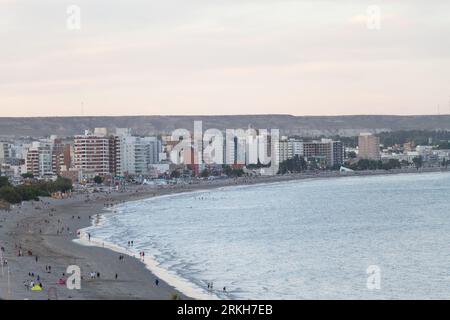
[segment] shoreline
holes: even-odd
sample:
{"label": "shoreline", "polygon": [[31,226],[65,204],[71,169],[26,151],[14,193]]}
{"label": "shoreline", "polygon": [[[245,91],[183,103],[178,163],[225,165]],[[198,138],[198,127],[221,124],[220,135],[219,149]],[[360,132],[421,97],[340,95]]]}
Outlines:
{"label": "shoreline", "polygon": [[[111,202],[117,204],[168,195],[227,187],[272,183],[308,179],[348,177],[441,172],[450,172],[443,168],[429,168],[420,170],[405,170],[389,172],[356,172],[348,174],[339,174],[339,172],[326,172],[326,174],[296,174],[279,176],[255,177],[209,181],[186,185],[164,186],[141,186],[133,187],[127,192],[101,193],[85,194],[75,193],[71,198],[59,200],[46,198],[39,201],[24,203],[8,213],[0,211],[0,246],[5,248],[4,257],[8,259],[9,277],[9,287],[6,267],[0,277],[0,299],[129,299],[171,299],[174,294],[185,300],[190,298],[163,280],[156,286],[153,281],[158,277],[138,258],[127,258],[120,262],[118,258],[118,253],[107,247],[86,246],[76,242],[77,236],[76,231],[92,227],[91,216],[105,214],[105,203]],[[70,264],[80,265],[82,273],[82,290],[69,290],[64,286],[55,284]],[[43,292],[32,292],[27,290],[23,283],[37,277],[39,275],[44,287]],[[97,279],[88,279],[91,271],[100,272],[101,277]],[[44,266],[51,265],[51,272],[47,273]],[[24,253],[23,257],[16,255],[20,248]],[[61,234],[57,234],[62,227],[66,229]],[[28,250],[33,253],[27,256]],[[118,273],[118,279],[113,278]],[[33,273],[34,277],[28,276]]]}

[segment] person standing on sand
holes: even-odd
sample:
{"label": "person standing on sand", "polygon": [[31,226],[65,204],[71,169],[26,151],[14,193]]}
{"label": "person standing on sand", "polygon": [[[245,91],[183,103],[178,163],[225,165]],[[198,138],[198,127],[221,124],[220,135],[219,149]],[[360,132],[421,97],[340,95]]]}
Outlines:
{"label": "person standing on sand", "polygon": [[155,285],[158,286],[159,285],[159,281],[156,277],[155,281]]}

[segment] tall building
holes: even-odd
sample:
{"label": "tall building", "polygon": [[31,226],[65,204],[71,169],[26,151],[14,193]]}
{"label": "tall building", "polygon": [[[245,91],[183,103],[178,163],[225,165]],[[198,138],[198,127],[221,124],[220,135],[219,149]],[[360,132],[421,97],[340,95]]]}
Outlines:
{"label": "tall building", "polygon": [[131,129],[117,129],[114,141],[116,140],[114,153],[117,165],[116,173],[123,176],[128,175],[146,175],[149,173],[150,165],[158,163],[159,159],[159,154],[161,150],[161,143],[157,137],[147,137],[131,136]]}
{"label": "tall building", "polygon": [[303,156],[303,141],[302,141],[295,139],[289,139],[288,142],[288,158],[290,159],[295,157],[296,156]]}
{"label": "tall building", "polygon": [[39,168],[39,153],[38,148],[36,145],[31,147],[30,148],[27,153],[26,160],[26,173],[31,174],[36,177],[39,177],[40,173]]}
{"label": "tall building", "polygon": [[62,140],[52,136],[53,145],[52,156],[52,170],[55,175],[60,175],[62,171],[68,171],[71,166],[71,148],[70,144],[66,144],[62,142]]}
{"label": "tall building", "polygon": [[245,132],[240,132],[237,130],[227,130],[225,135],[224,150],[224,154],[225,164],[229,165],[236,168],[240,168],[244,166],[246,162],[246,156],[247,140]]}
{"label": "tall building", "polygon": [[29,173],[36,177],[54,176],[53,165],[53,143],[51,140],[43,139],[42,140],[33,142],[28,149],[26,159],[26,163],[27,173]]}
{"label": "tall building", "polygon": [[303,156],[308,160],[315,160],[324,164],[330,167],[338,165],[342,165],[344,161],[344,148],[342,142],[338,141],[333,141],[330,139],[322,139],[321,141],[303,142]]}
{"label": "tall building", "polygon": [[93,133],[86,131],[84,135],[74,136],[74,167],[78,169],[88,171],[103,176],[111,174],[113,169],[110,165],[111,154],[110,149],[110,141],[111,137],[107,136],[106,130],[102,129],[96,129]]}
{"label": "tall building", "polygon": [[279,142],[278,153],[277,157],[279,161],[279,163],[283,162],[290,158],[289,155],[289,143],[287,139],[287,137],[282,137]]}
{"label": "tall building", "polygon": [[0,164],[5,163],[7,163],[11,157],[11,146],[9,143],[5,142],[0,142]]}
{"label": "tall building", "polygon": [[380,147],[380,141],[379,137],[375,136],[370,133],[361,133],[358,139],[358,158],[362,159],[377,160],[381,160]]}

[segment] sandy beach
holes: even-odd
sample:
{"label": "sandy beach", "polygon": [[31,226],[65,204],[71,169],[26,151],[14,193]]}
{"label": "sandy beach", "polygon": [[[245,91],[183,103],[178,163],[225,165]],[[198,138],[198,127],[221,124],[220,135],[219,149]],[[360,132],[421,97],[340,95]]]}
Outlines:
{"label": "sandy beach", "polygon": [[[129,188],[127,192],[99,193],[86,194],[75,193],[68,199],[56,199],[44,198],[40,201],[28,202],[14,208],[9,212],[0,211],[0,242],[3,258],[7,261],[0,270],[0,299],[31,299],[35,300],[62,299],[172,299],[174,294],[183,299],[190,299],[160,279],[158,286],[154,283],[157,277],[150,272],[140,260],[125,255],[123,259],[119,259],[120,254],[102,247],[79,245],[72,240],[77,238],[77,230],[90,226],[94,217],[104,212],[104,206],[161,195],[235,185],[276,182],[300,179],[339,177],[338,172],[324,174],[300,174],[284,176],[259,177],[206,181],[198,181],[193,184],[158,186],[134,186]],[[80,290],[70,290],[64,285],[58,284],[58,280],[67,278],[66,269],[70,265],[77,265],[81,268],[82,280]],[[43,291],[30,291],[25,285],[31,281],[43,284]],[[361,175],[388,174],[385,172],[367,172]],[[387,173],[418,173],[415,170]],[[442,171],[434,168],[420,172]],[[91,273],[96,273],[95,277],[91,278]]]}

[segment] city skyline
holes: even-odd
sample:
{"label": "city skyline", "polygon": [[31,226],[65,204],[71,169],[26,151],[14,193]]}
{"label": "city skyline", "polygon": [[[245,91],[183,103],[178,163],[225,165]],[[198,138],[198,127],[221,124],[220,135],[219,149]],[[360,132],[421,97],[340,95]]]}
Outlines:
{"label": "city skyline", "polygon": [[[450,23],[446,17],[450,4],[443,1],[380,1],[365,3],[350,0],[338,3],[330,1],[189,1],[170,0],[163,3],[135,1],[120,4],[103,1],[39,1],[0,0],[0,117],[50,116],[161,115],[281,114],[306,115],[393,114],[400,115],[449,113],[450,47],[443,39],[449,38]],[[79,30],[76,26],[77,22],[74,6],[79,9]]]}

